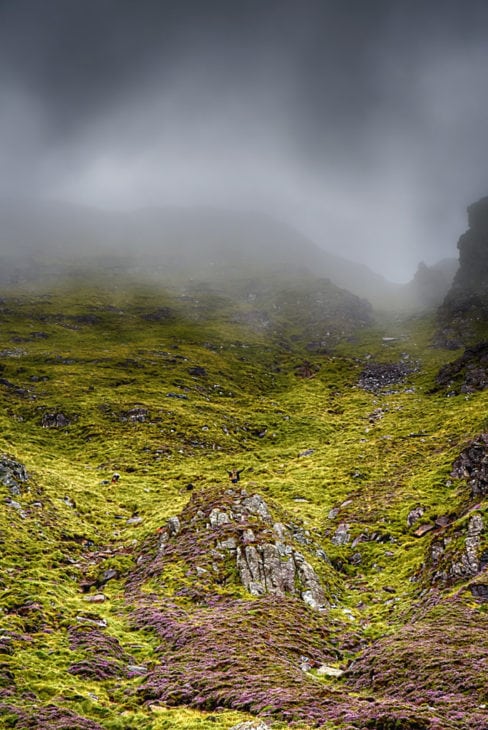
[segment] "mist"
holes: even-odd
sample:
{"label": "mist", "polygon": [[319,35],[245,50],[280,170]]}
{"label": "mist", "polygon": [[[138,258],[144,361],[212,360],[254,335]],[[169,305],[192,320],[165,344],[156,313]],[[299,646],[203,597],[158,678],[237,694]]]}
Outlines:
{"label": "mist", "polygon": [[466,227],[465,207],[488,192],[487,136],[488,104],[485,72],[488,62],[488,6],[482,0],[433,2],[306,0],[227,2],[172,2],[109,0],[6,0],[0,3],[0,193],[3,198],[44,199],[125,211],[148,207],[196,207],[261,211],[290,224],[323,248],[364,264],[394,281],[410,280],[420,260],[430,263],[456,254],[456,241]]}

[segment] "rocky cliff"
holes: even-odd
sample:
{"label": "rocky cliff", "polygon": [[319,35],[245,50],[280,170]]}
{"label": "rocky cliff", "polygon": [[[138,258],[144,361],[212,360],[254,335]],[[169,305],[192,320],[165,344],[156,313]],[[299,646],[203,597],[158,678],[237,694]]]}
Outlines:
{"label": "rocky cliff", "polygon": [[488,195],[467,207],[469,229],[458,240],[459,258],[459,267],[449,291],[439,310],[439,345],[455,348],[465,344],[471,344],[479,338],[479,330],[488,315]]}

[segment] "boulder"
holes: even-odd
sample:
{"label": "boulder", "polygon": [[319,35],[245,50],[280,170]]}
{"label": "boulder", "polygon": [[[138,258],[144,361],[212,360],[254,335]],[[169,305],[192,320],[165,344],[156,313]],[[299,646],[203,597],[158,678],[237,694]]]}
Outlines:
{"label": "boulder", "polygon": [[43,428],[64,428],[68,426],[72,423],[72,419],[67,416],[61,412],[47,412],[42,415],[41,420],[41,424]]}
{"label": "boulder", "polygon": [[205,377],[207,376],[207,372],[205,368],[201,366],[196,366],[188,369],[188,372],[191,376],[196,377]]}
{"label": "boulder", "polygon": [[120,420],[122,422],[139,423],[143,423],[150,420],[150,413],[148,409],[142,406],[135,406],[121,413]]}
{"label": "boulder", "polygon": [[350,542],[350,534],[349,530],[350,528],[349,524],[341,523],[337,528],[332,539],[332,543],[336,545],[344,545]]}
{"label": "boulder", "polygon": [[480,601],[488,601],[488,583],[472,583],[469,587],[471,593],[473,597],[474,597]]}
{"label": "boulder", "polygon": [[421,506],[417,506],[408,513],[407,519],[407,523],[408,527],[412,527],[424,514],[424,508]]}

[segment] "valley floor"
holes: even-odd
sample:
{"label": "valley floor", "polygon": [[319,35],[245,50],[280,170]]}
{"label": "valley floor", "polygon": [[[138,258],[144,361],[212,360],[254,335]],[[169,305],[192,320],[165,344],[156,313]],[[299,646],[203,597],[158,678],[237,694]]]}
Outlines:
{"label": "valley floor", "polygon": [[[161,730],[165,728],[228,729],[258,716],[271,727],[454,729],[488,729],[488,586],[487,489],[481,473],[487,452],[479,436],[487,431],[487,390],[435,388],[438,369],[462,353],[432,348],[433,322],[426,316],[364,325],[331,347],[310,347],[283,327],[275,334],[253,326],[208,293],[192,301],[149,288],[73,287],[48,291],[5,290],[0,306],[0,547],[0,701],[5,727]],[[240,469],[238,483],[228,476]]]}

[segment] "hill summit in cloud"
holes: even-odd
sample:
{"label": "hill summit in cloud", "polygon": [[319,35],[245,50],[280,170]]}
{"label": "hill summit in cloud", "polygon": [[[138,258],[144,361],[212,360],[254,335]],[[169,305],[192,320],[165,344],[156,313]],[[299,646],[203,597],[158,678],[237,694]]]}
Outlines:
{"label": "hill summit in cloud", "polygon": [[122,266],[148,272],[161,278],[198,279],[208,281],[274,274],[287,276],[308,275],[329,278],[333,283],[375,303],[390,297],[401,289],[365,266],[325,251],[292,227],[263,213],[205,208],[147,208],[129,212],[106,211],[63,203],[3,200],[0,204],[0,239],[3,279],[7,278],[13,270],[29,278],[40,272],[71,267],[74,261],[84,265],[92,263],[96,267]]}

